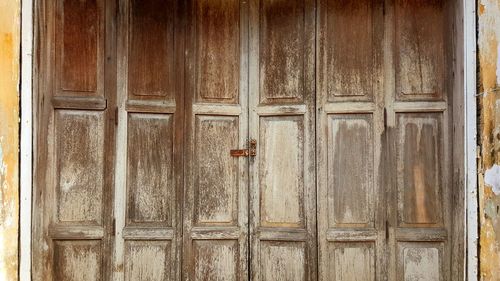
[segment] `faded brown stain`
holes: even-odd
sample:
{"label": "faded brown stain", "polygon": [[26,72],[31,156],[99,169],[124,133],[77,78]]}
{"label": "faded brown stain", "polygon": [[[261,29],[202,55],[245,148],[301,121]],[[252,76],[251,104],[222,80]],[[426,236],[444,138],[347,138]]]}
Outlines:
{"label": "faded brown stain", "polygon": [[19,48],[20,32],[19,11],[20,5],[19,1],[0,1],[0,108],[0,280],[18,280],[18,216],[19,212],[18,189],[18,139],[19,95],[18,91],[19,73]]}
{"label": "faded brown stain", "polygon": [[500,280],[500,246],[500,216],[499,212],[500,206],[500,196],[496,196],[489,187],[484,184],[484,171],[499,163],[500,159],[498,144],[499,140],[496,135],[500,126],[500,109],[497,104],[500,100],[497,90],[499,77],[497,77],[498,67],[498,51],[500,36],[500,0],[479,0],[479,35],[478,39],[480,72],[479,77],[480,82],[478,91],[482,94],[478,101],[481,109],[480,118],[480,133],[481,157],[479,165],[480,170],[479,177],[480,217],[480,274],[481,280]]}

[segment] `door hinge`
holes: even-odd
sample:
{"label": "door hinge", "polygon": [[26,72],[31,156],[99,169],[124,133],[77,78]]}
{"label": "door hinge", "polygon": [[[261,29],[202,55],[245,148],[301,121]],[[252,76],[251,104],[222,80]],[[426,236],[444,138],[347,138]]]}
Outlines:
{"label": "door hinge", "polygon": [[385,222],[385,227],[386,241],[390,240],[389,239],[389,222],[387,219]]}
{"label": "door hinge", "polygon": [[116,220],[117,219],[113,218],[112,225],[112,236],[115,236],[116,234]]}
{"label": "door hinge", "polygon": [[384,108],[383,116],[384,122],[384,128],[387,128],[387,110],[388,109]]}
{"label": "door hinge", "polygon": [[257,142],[255,139],[251,139],[248,144],[248,149],[242,149],[232,150],[230,151],[230,155],[233,157],[241,157],[256,156],[256,148]]}
{"label": "door hinge", "polygon": [[118,107],[115,107],[114,115],[114,119],[115,125],[118,125]]}

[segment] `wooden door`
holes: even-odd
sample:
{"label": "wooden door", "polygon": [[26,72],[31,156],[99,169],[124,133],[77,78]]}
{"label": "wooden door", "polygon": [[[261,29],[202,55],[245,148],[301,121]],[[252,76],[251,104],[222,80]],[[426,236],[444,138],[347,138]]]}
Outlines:
{"label": "wooden door", "polygon": [[[447,1],[441,0],[103,0],[40,1],[40,40],[38,64],[40,69],[37,138],[34,240],[34,280],[243,280],[269,281],[360,280],[450,280],[451,191],[451,110],[450,71],[445,70],[451,59]],[[256,141],[255,157],[235,157],[229,151],[248,148],[250,141]]]}
{"label": "wooden door", "polygon": [[389,280],[450,280],[451,262],[450,252],[451,230],[451,170],[454,164],[451,160],[452,138],[452,91],[449,86],[453,73],[446,69],[452,57],[451,44],[452,25],[447,21],[447,6],[451,1],[439,0],[414,1],[410,0],[391,0],[387,2],[389,8],[386,20],[387,41],[391,43],[386,52],[387,64],[392,66],[388,71],[386,82],[391,90],[386,93],[387,133],[388,152],[387,157],[387,187],[390,191],[389,196],[388,224]]}
{"label": "wooden door", "polygon": [[114,136],[115,132],[114,123],[115,85],[113,79],[115,71],[114,46],[111,42],[114,34],[113,13],[115,7],[113,1],[97,0],[60,0],[56,1],[37,1],[37,8],[40,13],[37,33],[39,37],[38,48],[36,95],[36,148],[34,200],[33,249],[33,280],[108,280],[110,276],[112,239]]}
{"label": "wooden door", "polygon": [[183,259],[183,280],[248,280],[248,159],[244,157],[231,157],[230,150],[246,148],[248,138],[248,4],[242,0],[193,0],[188,2],[186,57],[186,100],[185,129],[186,139],[184,216]]}
{"label": "wooden door", "polygon": [[117,154],[116,161],[115,209],[116,229],[114,259],[114,280],[132,281],[137,280],[179,280],[181,275],[182,229],[183,169],[183,137],[184,101],[183,86],[184,66],[182,18],[183,8],[181,1],[169,0],[124,0],[119,1],[118,62]]}
{"label": "wooden door", "polygon": [[250,124],[250,138],[257,141],[257,156],[250,158],[250,238],[251,280],[316,280],[316,234],[315,173],[314,82],[314,32],[315,6],[314,1],[303,0],[278,1],[274,0],[251,0],[250,5]]}
{"label": "wooden door", "polygon": [[385,201],[385,189],[381,174],[386,173],[383,168],[384,114],[383,61],[383,43],[384,25],[383,2],[378,0],[351,1],[321,0],[320,7],[318,54],[317,131],[318,195],[319,280],[384,280],[385,252],[385,213],[387,205]]}
{"label": "wooden door", "polygon": [[450,132],[449,128],[451,103],[447,90],[444,67],[446,60],[445,49],[450,49],[445,26],[445,1],[422,1],[404,0],[384,1],[374,0],[354,1],[322,0],[319,7],[317,121],[319,280],[449,280],[450,261],[449,248],[450,219],[449,172]]}

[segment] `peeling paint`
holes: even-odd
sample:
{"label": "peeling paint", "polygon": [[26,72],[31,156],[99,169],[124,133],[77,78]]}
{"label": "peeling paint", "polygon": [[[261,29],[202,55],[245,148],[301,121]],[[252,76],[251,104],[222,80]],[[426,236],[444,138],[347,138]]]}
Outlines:
{"label": "peeling paint", "polygon": [[20,12],[19,14],[20,4],[19,0],[12,1],[0,1],[0,280],[18,280],[18,216],[19,212],[18,191],[18,172],[19,162],[18,157],[19,95],[18,91],[19,77]]}
{"label": "peeling paint", "polygon": [[500,82],[500,0],[480,0],[478,20],[479,28],[478,46],[480,71],[479,75],[480,83],[478,91],[484,93],[479,101],[481,120],[479,131],[481,150],[481,158],[478,164],[485,172],[480,174],[478,179],[479,185],[480,239],[480,280],[500,280],[500,224],[500,165],[500,117],[500,93],[498,89]]}

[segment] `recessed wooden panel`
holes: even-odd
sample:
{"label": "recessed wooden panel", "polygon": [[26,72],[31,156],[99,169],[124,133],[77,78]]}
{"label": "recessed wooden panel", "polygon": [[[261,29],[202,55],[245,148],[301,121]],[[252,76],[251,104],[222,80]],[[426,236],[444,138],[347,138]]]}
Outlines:
{"label": "recessed wooden panel", "polygon": [[97,111],[58,110],[55,114],[55,132],[56,136],[55,145],[57,167],[56,172],[57,216],[59,222],[67,222],[93,224],[101,224],[102,218],[102,204],[104,181],[104,113]]}
{"label": "recessed wooden panel", "polygon": [[101,67],[103,39],[101,24],[101,18],[103,6],[102,0],[59,0],[61,8],[57,28],[59,32],[55,35],[57,40],[56,49],[57,54],[56,58],[59,66],[58,70],[60,90],[64,90],[80,92],[96,92],[98,88],[99,74],[102,73],[99,69]]}
{"label": "recessed wooden panel", "polygon": [[441,281],[445,280],[442,269],[442,243],[402,243],[399,245],[398,264],[398,280],[412,281],[416,280],[429,281]]}
{"label": "recessed wooden panel", "polygon": [[175,191],[173,177],[173,116],[164,114],[130,114],[128,120],[128,137],[127,144],[128,148],[127,189],[128,198],[127,207],[128,205],[127,215],[129,224],[143,223],[161,223],[168,226],[172,225],[173,208],[175,197]]}
{"label": "recessed wooden panel", "polygon": [[374,220],[374,196],[373,163],[374,159],[373,152],[373,123],[371,114],[339,114],[329,116],[328,149],[328,208],[329,224],[331,227],[344,225],[359,226],[369,226]]}
{"label": "recessed wooden panel", "polygon": [[66,241],[54,241],[54,260],[53,264],[54,280],[63,281],[83,281],[94,280],[98,281],[102,279],[101,265],[102,261],[101,250],[101,242],[97,240],[81,241],[74,241],[68,240]]}
{"label": "recessed wooden panel", "polygon": [[171,241],[128,241],[126,242],[125,264],[125,280],[128,281],[142,280],[155,281],[161,281],[174,280],[171,274],[173,266],[171,262]]}
{"label": "recessed wooden panel", "polygon": [[259,151],[258,155],[261,157],[259,165],[259,169],[261,204],[261,222],[262,226],[276,227],[300,227],[305,225],[304,216],[304,131],[303,116],[291,116],[287,117],[261,117],[260,122],[260,132]]}
{"label": "recessed wooden panel", "polygon": [[398,205],[399,209],[400,223],[411,224],[433,224],[440,223],[442,215],[441,204],[441,170],[443,158],[441,152],[442,148],[441,123],[441,113],[412,113],[410,114],[399,114],[398,118],[399,134],[397,147],[399,148],[398,157],[398,179],[399,201]]}
{"label": "recessed wooden panel", "polygon": [[376,272],[375,259],[375,251],[373,242],[358,242],[342,243],[330,243],[328,253],[329,260],[328,275],[328,280],[335,281],[375,281]]}
{"label": "recessed wooden panel", "polygon": [[304,53],[305,49],[304,34],[304,0],[291,0],[287,1],[279,0],[261,0],[260,31],[260,64],[261,102],[266,103],[273,103],[277,98],[281,104],[286,101],[298,101],[302,100],[304,84]]}
{"label": "recessed wooden panel", "polygon": [[333,101],[337,97],[351,97],[350,100],[363,100],[370,99],[373,95],[373,82],[376,69],[374,68],[375,58],[379,51],[374,49],[378,47],[375,36],[376,28],[373,15],[376,1],[372,0],[346,0],[342,1],[334,0],[327,0],[326,39],[326,58],[328,63],[327,70],[327,79],[328,100]]}
{"label": "recessed wooden panel", "polygon": [[199,241],[194,241],[194,267],[195,272],[194,281],[208,281],[231,280],[239,280],[238,276],[241,276],[238,272],[239,264],[238,258],[239,254],[238,246],[238,241],[210,240],[203,240]]}
{"label": "recessed wooden panel", "polygon": [[238,176],[239,171],[237,158],[230,155],[230,150],[234,149],[239,147],[239,122],[238,117],[232,116],[217,116],[199,115],[195,117],[195,188],[195,220],[197,223],[222,224],[235,224],[237,219],[237,211],[239,183]]}
{"label": "recessed wooden panel", "polygon": [[173,98],[174,68],[174,17],[176,2],[172,0],[131,0],[129,31],[128,84],[129,95],[150,96],[168,96],[167,99]]}
{"label": "recessed wooden panel", "polygon": [[239,23],[240,19],[240,5],[239,0],[198,0],[196,4],[196,65],[197,71],[196,75],[197,95],[197,101],[202,102],[233,103],[238,103],[240,68],[240,27]]}
{"label": "recessed wooden panel", "polygon": [[262,275],[259,280],[264,280],[268,281],[275,280],[299,281],[306,280],[306,260],[307,260],[304,242],[261,242],[261,248],[260,252],[261,260],[261,269],[260,271]]}
{"label": "recessed wooden panel", "polygon": [[400,99],[437,99],[442,98],[442,86],[444,77],[443,73],[444,65],[444,1],[440,0],[397,0],[395,5],[396,21],[395,25],[396,35],[396,78],[397,94]]}

